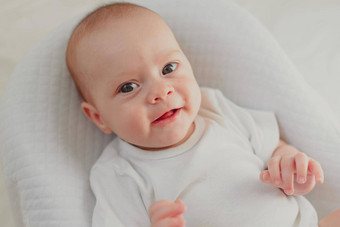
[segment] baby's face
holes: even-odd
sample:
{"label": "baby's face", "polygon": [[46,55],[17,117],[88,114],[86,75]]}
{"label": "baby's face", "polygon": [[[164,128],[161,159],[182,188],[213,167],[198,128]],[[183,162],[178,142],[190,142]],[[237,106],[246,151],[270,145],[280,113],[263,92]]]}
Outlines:
{"label": "baby's face", "polygon": [[[188,60],[180,48],[170,29],[158,16],[150,13],[146,13],[135,18],[124,19],[124,23],[112,21],[99,30],[89,35],[80,42],[78,54],[78,65],[82,71],[94,78],[88,81],[92,103],[83,103],[82,107],[87,116],[104,132],[108,134],[114,132],[125,141],[145,149],[157,149],[175,146],[185,141],[191,134],[194,129],[194,120],[197,114],[201,100],[200,89],[194,77],[192,69]],[[94,111],[91,116],[90,111]]]}

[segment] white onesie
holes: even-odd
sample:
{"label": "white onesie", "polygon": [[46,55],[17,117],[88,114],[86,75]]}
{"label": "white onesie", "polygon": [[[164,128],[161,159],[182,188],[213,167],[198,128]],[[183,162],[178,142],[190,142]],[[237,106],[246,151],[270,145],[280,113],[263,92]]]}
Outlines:
{"label": "white onesie", "polygon": [[208,88],[202,88],[202,102],[200,110],[195,122],[195,130],[189,139],[184,143],[176,147],[160,151],[148,151],[142,150],[118,138],[114,139],[106,148],[92,169],[90,179],[92,189],[96,198],[96,203],[93,215],[93,227],[117,226],[138,227],[150,226],[148,211],[149,206],[157,200],[167,200],[174,201],[179,198],[183,200],[187,208],[184,216],[187,227],[252,226],[272,226],[281,227],[299,226],[304,227],[317,226],[317,215],[311,204],[302,196],[288,196],[275,186],[263,183],[259,179],[259,174],[265,167],[267,161],[278,144],[279,138],[279,132],[274,113],[244,109],[236,105],[224,97],[220,91]]}

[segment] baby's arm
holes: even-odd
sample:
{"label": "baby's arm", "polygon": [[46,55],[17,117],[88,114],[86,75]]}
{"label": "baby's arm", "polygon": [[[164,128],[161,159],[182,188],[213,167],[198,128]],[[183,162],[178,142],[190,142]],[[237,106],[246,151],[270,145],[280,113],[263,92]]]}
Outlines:
{"label": "baby's arm", "polygon": [[294,147],[285,143],[281,139],[279,144],[273,153],[272,157],[268,162],[268,170],[261,171],[260,178],[262,182],[272,184],[278,187],[282,188],[287,195],[304,195],[310,192],[314,188],[315,182],[322,185],[324,177],[322,168],[319,163],[305,154],[301,152]]}
{"label": "baby's arm", "polygon": [[173,202],[166,200],[161,200],[157,201],[150,206],[149,211],[149,215],[152,227],[184,227],[185,223],[183,215],[186,209],[184,203],[180,200],[178,199],[174,202]]}

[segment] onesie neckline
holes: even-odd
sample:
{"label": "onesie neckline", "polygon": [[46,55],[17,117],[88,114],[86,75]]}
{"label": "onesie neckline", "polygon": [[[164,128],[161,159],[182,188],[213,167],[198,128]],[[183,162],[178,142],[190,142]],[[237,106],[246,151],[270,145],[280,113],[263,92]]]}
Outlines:
{"label": "onesie neckline", "polygon": [[195,126],[194,131],[190,137],[183,143],[175,147],[168,148],[163,150],[156,151],[152,151],[144,150],[126,142],[118,137],[118,146],[121,154],[128,157],[132,158],[143,159],[165,159],[177,156],[191,149],[200,139],[203,134],[205,127],[205,122],[203,118],[199,116],[197,116],[194,122]]}

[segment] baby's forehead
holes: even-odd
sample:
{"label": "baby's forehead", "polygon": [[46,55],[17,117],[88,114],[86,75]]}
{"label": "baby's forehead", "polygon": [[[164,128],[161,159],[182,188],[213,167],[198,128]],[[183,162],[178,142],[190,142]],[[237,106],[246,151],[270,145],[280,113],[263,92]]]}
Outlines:
{"label": "baby's forehead", "polygon": [[[137,24],[138,22],[142,21],[146,22],[148,20],[143,20],[143,18],[152,18],[152,23],[156,23],[162,21],[165,23],[161,17],[156,13],[146,8],[138,6],[136,6],[130,9],[120,9],[118,6],[116,10],[109,11],[111,12],[106,12],[105,16],[98,13],[100,15],[93,15],[94,18],[90,17],[83,23],[85,26],[88,34],[99,30],[104,28],[108,29],[109,28],[113,29],[122,26],[127,26],[133,24]],[[132,21],[137,22],[137,23],[128,23]],[[149,24],[143,24],[146,26]]]}
{"label": "baby's forehead", "polygon": [[[160,37],[161,33],[165,32],[167,37],[172,37],[173,35],[171,30],[166,23],[162,20],[160,16],[156,15],[150,15],[150,12],[145,11],[140,14],[134,14],[128,17],[118,17],[120,18],[112,17],[108,18],[104,21],[99,22],[96,27],[94,27],[86,32],[76,45],[81,47],[87,46],[87,48],[92,47],[97,51],[101,50],[105,53],[105,49],[100,49],[106,46],[119,46],[123,49],[128,46],[132,47],[140,44],[142,39],[141,35],[146,33],[141,30],[148,30],[148,32],[156,34],[152,37],[147,38],[152,41],[155,38]],[[146,19],[144,18],[145,14],[149,14]],[[115,39],[115,42],[110,41]]]}
{"label": "baby's forehead", "polygon": [[[101,51],[105,54],[108,50],[105,46],[121,46],[117,50],[123,50],[130,49],[124,47],[129,47],[132,49],[137,46],[144,45],[143,41],[152,42],[156,39],[165,39],[160,48],[161,48],[169,44],[169,42],[177,44],[177,41],[171,29],[161,17],[157,14],[147,10],[141,10],[141,12],[137,12],[128,16],[120,17],[114,17],[106,18],[106,20],[100,22],[96,26],[91,28],[79,41],[77,45],[89,50],[89,48],[98,52]],[[152,49],[158,49],[154,44]]]}

